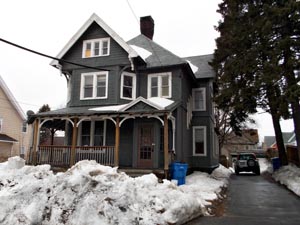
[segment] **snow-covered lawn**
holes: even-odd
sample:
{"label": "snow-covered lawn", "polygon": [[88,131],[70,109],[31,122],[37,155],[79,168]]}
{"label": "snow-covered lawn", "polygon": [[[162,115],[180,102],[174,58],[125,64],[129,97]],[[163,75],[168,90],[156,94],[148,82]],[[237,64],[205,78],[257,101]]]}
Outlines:
{"label": "snow-covered lawn", "polygon": [[289,189],[299,196],[300,196],[300,168],[292,164],[287,165],[289,166],[284,166],[277,170],[273,173],[273,178],[277,181],[284,185]]}
{"label": "snow-covered lawn", "polygon": [[265,159],[259,159],[260,164],[261,172],[265,172],[266,171],[272,174],[273,178],[278,182],[284,185],[289,189],[299,196],[300,196],[300,168],[292,164],[287,165],[289,166],[284,166],[279,169],[275,171],[273,171],[272,164],[268,161]]}
{"label": "snow-covered lawn", "polygon": [[0,163],[0,224],[18,225],[29,224],[41,224],[50,225],[67,224],[71,225],[116,224],[128,225],[135,224],[181,224],[199,215],[207,215],[207,207],[211,200],[216,200],[222,188],[228,184],[228,179],[231,171],[221,166],[210,175],[205,173],[197,172],[186,177],[186,185],[178,186],[166,179],[160,184],[155,175],[151,174],[135,178],[131,178],[124,173],[118,173],[116,168],[99,165],[94,161],[81,161],[64,173],[53,174],[49,165],[35,166],[25,166],[24,161],[18,157],[13,157],[4,163]]}

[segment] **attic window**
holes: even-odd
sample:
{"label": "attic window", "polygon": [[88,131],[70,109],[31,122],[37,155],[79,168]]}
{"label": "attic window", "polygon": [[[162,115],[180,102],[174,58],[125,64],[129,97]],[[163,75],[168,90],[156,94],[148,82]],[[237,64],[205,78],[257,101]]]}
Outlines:
{"label": "attic window", "polygon": [[105,56],[109,55],[110,49],[110,38],[103,38],[99,39],[85,40],[83,43],[83,53],[82,57],[84,58],[97,57],[101,56]]}

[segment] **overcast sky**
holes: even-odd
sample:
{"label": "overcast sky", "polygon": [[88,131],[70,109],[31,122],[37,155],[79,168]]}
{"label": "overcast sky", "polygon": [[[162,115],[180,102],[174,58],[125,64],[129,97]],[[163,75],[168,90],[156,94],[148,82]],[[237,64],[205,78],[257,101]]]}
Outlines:
{"label": "overcast sky", "polygon": [[[219,36],[213,27],[218,24],[220,16],[216,11],[220,0],[114,0],[25,0],[10,0],[1,2],[0,13],[0,38],[5,39],[26,47],[55,57],[71,38],[94,12],[101,18],[126,41],[131,39],[139,34],[139,26],[138,17],[151,15],[155,22],[154,41],[181,57],[214,53],[215,45],[215,39]],[[66,100],[66,79],[60,75],[59,71],[49,65],[51,60],[19,49],[0,42],[0,74],[15,97],[25,112],[30,109],[36,112],[42,104],[49,104],[52,109],[64,107]],[[270,117],[266,114],[260,114],[257,121],[260,135],[273,135],[274,133]],[[291,121],[282,123],[284,131],[293,131],[293,126]]]}

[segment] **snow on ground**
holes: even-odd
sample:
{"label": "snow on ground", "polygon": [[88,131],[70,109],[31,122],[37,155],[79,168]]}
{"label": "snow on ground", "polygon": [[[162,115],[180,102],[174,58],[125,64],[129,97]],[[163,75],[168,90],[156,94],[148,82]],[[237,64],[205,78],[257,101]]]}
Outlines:
{"label": "snow on ground", "polygon": [[292,164],[289,164],[289,165],[281,167],[281,168],[277,170],[273,173],[273,177],[274,179],[282,184],[283,184],[289,189],[299,196],[300,196],[300,168]]}
{"label": "snow on ground", "polygon": [[134,224],[181,224],[199,215],[207,214],[206,206],[210,204],[209,200],[217,199],[222,186],[227,186],[231,172],[222,166],[217,169],[210,175],[198,172],[186,177],[186,185],[177,186],[166,179],[161,184],[155,175],[151,174],[135,178],[131,178],[124,173],[118,173],[117,169],[98,164],[94,161],[81,161],[64,173],[53,174],[49,165],[35,166],[25,166],[24,160],[18,157],[13,157],[4,163],[0,163],[0,224],[16,225],[33,224],[57,225],[62,224],[72,225],[115,224],[129,225]]}
{"label": "snow on ground", "polygon": [[279,169],[275,171],[273,171],[272,164],[266,159],[259,159],[260,166],[261,172],[269,172],[273,177],[276,181],[284,185],[289,189],[299,196],[300,196],[300,168],[292,164],[287,165],[289,166],[284,166]]}

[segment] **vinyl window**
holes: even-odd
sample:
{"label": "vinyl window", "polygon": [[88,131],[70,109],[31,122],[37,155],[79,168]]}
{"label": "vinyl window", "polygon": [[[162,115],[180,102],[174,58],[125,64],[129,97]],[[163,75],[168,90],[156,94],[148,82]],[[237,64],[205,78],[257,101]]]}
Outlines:
{"label": "vinyl window", "polygon": [[194,126],[193,129],[193,156],[206,156],[207,154],[207,141],[206,136],[207,138],[206,131],[206,127],[204,126]]}
{"label": "vinyl window", "polygon": [[172,94],[171,85],[171,81],[172,77],[170,72],[166,73],[150,74],[148,76],[148,98],[154,97],[171,98],[171,92]]}
{"label": "vinyl window", "polygon": [[92,99],[103,99],[107,98],[108,90],[108,72],[100,72],[96,73],[86,73],[82,74],[81,79],[81,93],[80,98],[81,100]]}
{"label": "vinyl window", "polygon": [[123,99],[127,99],[132,100],[136,98],[136,75],[132,73],[126,73],[128,72],[124,73],[123,73],[121,77],[121,96],[119,96]]}
{"label": "vinyl window", "polygon": [[82,57],[84,58],[97,57],[102,56],[106,56],[110,54],[110,38],[103,38],[99,39],[85,40],[83,43],[83,53]]}
{"label": "vinyl window", "polygon": [[205,111],[206,109],[206,92],[205,88],[196,88],[198,89],[193,89],[192,96],[193,94],[193,111]]}

